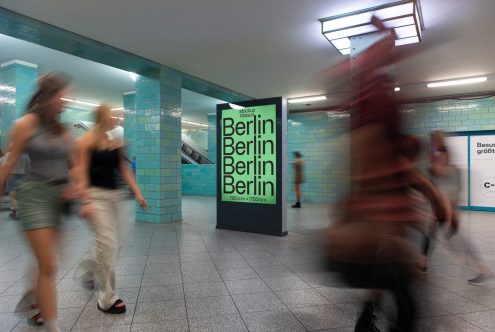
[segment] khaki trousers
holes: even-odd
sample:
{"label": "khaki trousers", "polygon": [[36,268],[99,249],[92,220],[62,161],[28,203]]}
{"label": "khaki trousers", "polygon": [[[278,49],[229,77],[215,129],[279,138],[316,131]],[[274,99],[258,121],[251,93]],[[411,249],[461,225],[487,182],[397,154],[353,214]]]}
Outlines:
{"label": "khaki trousers", "polygon": [[94,233],[96,245],[96,258],[97,264],[96,277],[96,281],[99,288],[98,304],[102,310],[108,310],[119,298],[115,291],[116,280],[115,271],[118,247],[118,219],[119,211],[118,207],[121,196],[118,190],[114,190],[92,187],[89,190],[90,203],[93,211],[90,220],[91,227]]}

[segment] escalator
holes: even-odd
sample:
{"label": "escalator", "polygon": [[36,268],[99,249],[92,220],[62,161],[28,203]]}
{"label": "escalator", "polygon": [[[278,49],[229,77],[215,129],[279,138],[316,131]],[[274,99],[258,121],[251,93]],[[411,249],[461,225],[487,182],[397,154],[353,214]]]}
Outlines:
{"label": "escalator", "polygon": [[[181,160],[182,164],[213,164],[213,162],[207,157],[207,153],[204,149],[200,148],[197,144],[188,137],[186,135],[182,135],[181,152]],[[79,121],[74,124],[74,128],[81,130],[81,132],[85,132],[91,128],[94,124],[93,122],[85,121]],[[123,127],[119,126],[110,132],[110,135],[114,137],[119,137],[123,138]]]}
{"label": "escalator", "polygon": [[207,156],[207,152],[200,148],[190,139],[186,136],[182,134],[181,152],[182,164],[214,164]]}

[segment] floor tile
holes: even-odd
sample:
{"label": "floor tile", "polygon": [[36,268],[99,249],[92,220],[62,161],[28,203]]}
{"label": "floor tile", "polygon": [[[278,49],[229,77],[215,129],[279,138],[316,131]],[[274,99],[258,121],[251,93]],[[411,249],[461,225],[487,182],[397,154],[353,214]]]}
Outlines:
{"label": "floor tile", "polygon": [[229,280],[225,281],[225,284],[228,290],[231,295],[249,293],[255,293],[270,292],[270,288],[266,285],[262,279],[257,278],[255,279]]}
{"label": "floor tile", "polygon": [[290,308],[309,307],[311,306],[326,305],[330,304],[330,302],[317,292],[313,289],[304,289],[300,290],[278,291],[276,293],[285,305]]}
{"label": "floor tile", "polygon": [[238,312],[235,305],[230,296],[220,296],[218,297],[192,298],[186,299],[187,312],[190,319],[199,318],[206,318],[216,316],[232,314],[237,314]]}
{"label": "floor tile", "polygon": [[14,313],[0,313],[0,331],[10,331],[21,321],[22,317]]}
{"label": "floor tile", "polygon": [[154,323],[162,322],[166,321],[183,320],[185,321],[187,318],[186,313],[186,309],[185,305],[184,300],[178,300],[174,301],[167,301],[149,302],[137,303],[136,310],[134,315],[133,324]]}
{"label": "floor tile", "polygon": [[232,297],[237,307],[241,313],[272,310],[278,310],[287,309],[284,305],[280,300],[275,294],[271,292],[265,293],[259,293],[247,294],[233,295]]}
{"label": "floor tile", "polygon": [[325,305],[323,306],[311,307],[291,309],[292,312],[298,320],[302,323],[304,327],[310,331],[345,327],[354,325],[355,322],[348,317],[334,305]]}
{"label": "floor tile", "polygon": [[230,315],[216,316],[207,318],[189,319],[189,327],[191,332],[199,332],[208,331],[215,332],[248,331],[242,319],[239,314],[232,314]]}
{"label": "floor tile", "polygon": [[231,280],[235,280],[248,279],[257,278],[259,277],[257,273],[251,268],[246,268],[224,269],[219,270],[221,276],[224,281]]}
{"label": "floor tile", "polygon": [[189,332],[187,320],[169,320],[169,321],[159,323],[155,323],[133,324],[130,332]]}
{"label": "floor tile", "polygon": [[196,283],[184,283],[185,298],[190,298],[207,297],[222,296],[229,295],[228,291],[223,282],[198,282]]}
{"label": "floor tile", "polygon": [[170,273],[163,273],[143,274],[142,277],[141,286],[155,286],[168,285],[181,284],[182,280],[181,271]]}
{"label": "floor tile", "polygon": [[172,301],[177,300],[184,299],[183,287],[180,283],[175,285],[166,285],[147,287],[141,287],[139,294],[138,301],[139,302],[167,301]]}
{"label": "floor tile", "polygon": [[294,332],[305,331],[305,330],[293,315],[289,311],[278,310],[280,311],[268,311],[244,313],[241,314],[244,321],[251,332]]}
{"label": "floor tile", "polygon": [[301,279],[295,275],[293,276],[283,277],[279,277],[265,278],[263,279],[268,286],[274,291],[287,290],[296,290],[310,288],[310,286]]}

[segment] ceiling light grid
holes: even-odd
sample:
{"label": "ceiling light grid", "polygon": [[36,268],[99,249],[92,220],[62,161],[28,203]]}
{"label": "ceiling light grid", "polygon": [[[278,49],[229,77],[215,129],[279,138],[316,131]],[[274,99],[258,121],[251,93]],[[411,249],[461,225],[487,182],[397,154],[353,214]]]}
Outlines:
{"label": "ceiling light grid", "polygon": [[397,46],[421,42],[421,32],[424,28],[419,0],[403,0],[399,1],[340,15],[320,19],[322,26],[322,33],[342,55],[350,54],[350,49],[351,45],[350,38],[371,33],[378,31],[376,27],[370,23],[372,16],[374,15],[383,21],[387,28],[393,28],[397,36],[395,44]]}

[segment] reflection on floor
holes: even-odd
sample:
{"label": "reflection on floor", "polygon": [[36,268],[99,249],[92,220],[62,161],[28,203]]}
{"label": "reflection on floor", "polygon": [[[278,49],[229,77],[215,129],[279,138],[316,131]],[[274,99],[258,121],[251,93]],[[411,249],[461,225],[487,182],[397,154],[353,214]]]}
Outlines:
{"label": "reflection on floor", "polygon": [[[320,259],[322,253],[315,239],[329,221],[328,206],[307,204],[301,210],[289,210],[289,235],[284,238],[215,229],[215,198],[184,197],[183,206],[184,222],[165,225],[137,224],[133,222],[133,204],[127,202],[122,209],[121,246],[117,280],[120,294],[128,303],[128,312],[121,316],[104,315],[96,309],[96,300],[93,292],[85,291],[74,277],[74,269],[91,247],[91,236],[85,223],[75,217],[66,224],[60,243],[60,258],[57,288],[60,320],[64,331],[335,331],[351,331],[359,308],[360,291],[336,288],[337,282],[332,275],[324,270]],[[490,282],[482,287],[469,285],[465,281],[475,275],[465,264],[461,255],[454,256],[448,253],[442,245],[437,245],[428,276],[418,284],[421,324],[420,331],[495,331],[495,282]],[[35,266],[15,221],[8,219],[7,212],[1,212],[0,227],[0,331],[39,331],[26,324],[26,319],[13,312],[16,303],[35,276]],[[495,225],[491,213],[465,213],[461,230],[472,239],[490,267],[495,270]],[[381,327],[387,323],[384,315],[379,318]]]}

